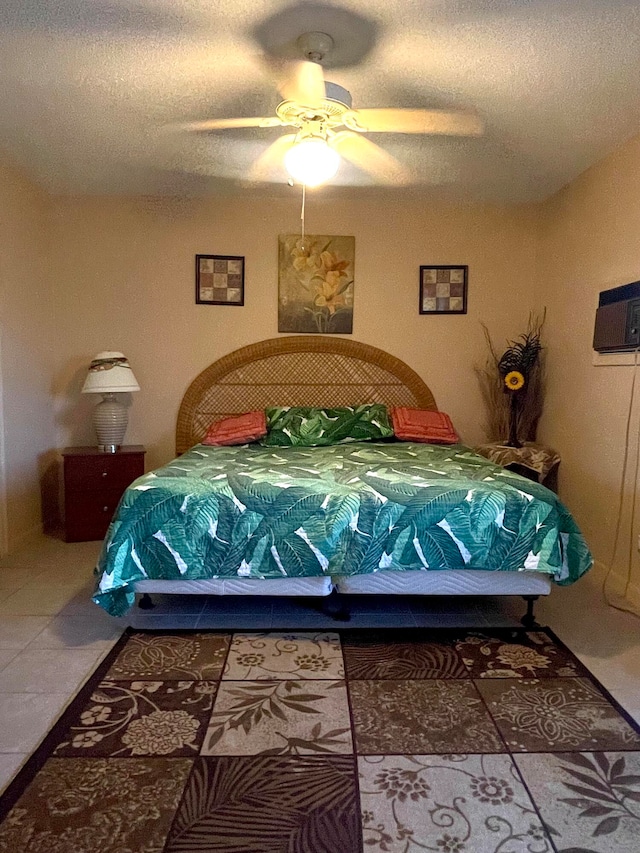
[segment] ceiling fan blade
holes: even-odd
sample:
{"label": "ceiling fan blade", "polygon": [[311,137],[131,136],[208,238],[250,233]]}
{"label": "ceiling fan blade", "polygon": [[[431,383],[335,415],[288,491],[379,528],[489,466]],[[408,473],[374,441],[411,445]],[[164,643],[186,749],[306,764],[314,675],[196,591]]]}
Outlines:
{"label": "ceiling fan blade", "polygon": [[285,100],[291,100],[304,106],[315,107],[325,98],[325,85],[322,67],[318,63],[307,61],[301,61],[285,65],[286,75],[281,76],[278,85],[281,94]]}
{"label": "ceiling fan blade", "polygon": [[267,127],[282,126],[282,122],[276,117],[240,117],[236,118],[216,118],[207,120],[181,123],[172,126],[179,130],[196,131],[206,131],[236,128],[259,127]]}
{"label": "ceiling fan blade", "polygon": [[364,130],[372,132],[385,132],[474,136],[481,135],[484,129],[481,120],[476,116],[470,113],[435,110],[401,109],[363,109],[354,111],[358,125]]}
{"label": "ceiling fan blade", "polygon": [[264,182],[273,180],[275,170],[283,168],[283,158],[285,153],[292,145],[296,138],[296,134],[285,134],[274,141],[254,162],[249,171],[249,179],[258,182]]}
{"label": "ceiling fan blade", "polygon": [[407,184],[410,180],[410,175],[407,169],[390,154],[365,137],[350,131],[343,131],[335,134],[328,143],[343,157],[372,175],[377,179],[385,183],[397,185]]}

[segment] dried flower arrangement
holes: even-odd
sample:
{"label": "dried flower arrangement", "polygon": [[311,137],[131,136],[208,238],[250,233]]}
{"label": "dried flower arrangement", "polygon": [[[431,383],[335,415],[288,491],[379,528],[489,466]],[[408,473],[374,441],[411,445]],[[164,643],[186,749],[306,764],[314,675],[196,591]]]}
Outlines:
{"label": "dried flower arrangement", "polygon": [[535,441],[537,426],[543,410],[544,386],[544,354],[541,342],[541,334],[546,316],[546,308],[541,314],[532,312],[529,317],[527,331],[516,340],[507,341],[508,347],[502,355],[498,354],[486,325],[482,325],[489,352],[485,365],[476,369],[488,414],[486,429],[489,440],[504,442],[507,446],[522,447],[521,440]]}

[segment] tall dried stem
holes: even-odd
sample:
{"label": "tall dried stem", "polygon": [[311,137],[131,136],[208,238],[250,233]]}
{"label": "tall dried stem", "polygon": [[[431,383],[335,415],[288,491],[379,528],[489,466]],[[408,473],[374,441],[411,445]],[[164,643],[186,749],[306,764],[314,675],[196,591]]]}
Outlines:
{"label": "tall dried stem", "polygon": [[[489,441],[505,441],[509,433],[510,393],[506,392],[501,373],[498,366],[502,357],[497,351],[485,324],[481,324],[489,353],[484,364],[475,368],[486,410],[485,430]],[[546,354],[543,348],[529,372],[527,384],[520,401],[519,435],[522,440],[535,441],[538,425],[543,409],[545,385],[545,368]],[[546,308],[542,313],[530,312],[527,331],[523,337],[540,337],[546,317]],[[514,342],[508,340],[508,346],[513,346]]]}

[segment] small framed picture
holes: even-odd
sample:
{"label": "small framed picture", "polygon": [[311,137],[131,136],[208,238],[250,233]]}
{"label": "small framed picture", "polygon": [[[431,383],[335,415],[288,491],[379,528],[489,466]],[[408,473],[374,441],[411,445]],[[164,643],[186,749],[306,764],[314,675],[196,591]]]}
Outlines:
{"label": "small framed picture", "polygon": [[420,266],[419,314],[467,314],[467,287],[468,265],[453,265],[435,266]]}
{"label": "small framed picture", "polygon": [[197,254],[196,259],[196,303],[211,305],[244,305],[244,257],[236,256],[226,256]]}

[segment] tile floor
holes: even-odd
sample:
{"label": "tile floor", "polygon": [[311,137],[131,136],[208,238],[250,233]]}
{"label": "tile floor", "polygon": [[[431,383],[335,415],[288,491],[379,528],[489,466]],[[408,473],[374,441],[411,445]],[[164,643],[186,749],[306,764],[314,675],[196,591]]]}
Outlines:
{"label": "tile floor", "polygon": [[[93,586],[92,571],[101,543],[95,542],[69,544],[44,536],[27,549],[0,560],[0,790],[8,783],[127,625],[142,628],[334,628],[338,625],[308,603],[267,598],[214,601],[205,597],[156,597],[158,604],[153,611],[134,610],[126,620],[109,617],[89,600]],[[538,602],[536,612],[539,623],[548,625],[635,719],[640,722],[640,618],[607,607],[602,600],[600,577],[593,571],[571,588],[554,588],[550,596]],[[352,599],[352,618],[347,627],[458,626],[486,626],[517,625],[524,608],[520,599],[385,599],[362,596]]]}

